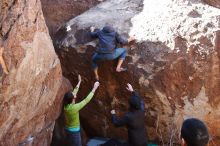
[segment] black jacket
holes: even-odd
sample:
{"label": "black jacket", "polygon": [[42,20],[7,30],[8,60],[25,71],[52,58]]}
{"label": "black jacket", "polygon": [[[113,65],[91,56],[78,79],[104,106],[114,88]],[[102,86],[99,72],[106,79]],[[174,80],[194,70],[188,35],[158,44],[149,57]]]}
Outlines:
{"label": "black jacket", "polygon": [[137,93],[133,92],[132,96],[129,99],[129,104],[130,108],[128,113],[122,118],[121,119],[117,118],[115,114],[112,115],[112,121],[114,125],[118,127],[121,126],[126,126],[128,130],[128,137],[129,145],[132,146],[147,146],[147,138],[144,119],[145,119],[143,107],[143,105],[140,105],[144,102],[141,103],[141,99],[139,97]]}
{"label": "black jacket", "polygon": [[96,51],[99,53],[112,53],[117,46],[118,42],[120,44],[126,44],[128,43],[127,40],[124,39],[120,36],[119,35],[113,28],[109,26],[105,26],[103,29],[95,32],[91,32],[91,36],[94,38],[98,38],[99,40],[99,42],[98,47]]}

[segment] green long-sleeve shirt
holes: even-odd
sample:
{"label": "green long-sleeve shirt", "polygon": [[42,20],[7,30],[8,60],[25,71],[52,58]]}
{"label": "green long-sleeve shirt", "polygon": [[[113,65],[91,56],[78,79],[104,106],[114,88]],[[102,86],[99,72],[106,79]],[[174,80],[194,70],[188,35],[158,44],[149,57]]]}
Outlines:
{"label": "green long-sleeve shirt", "polygon": [[[66,126],[66,128],[78,128],[80,127],[79,112],[92,98],[94,95],[93,91],[92,93],[91,91],[86,98],[79,103],[73,104],[69,104],[64,106],[64,111]],[[75,88],[73,92],[76,93],[78,92],[78,88]]]}

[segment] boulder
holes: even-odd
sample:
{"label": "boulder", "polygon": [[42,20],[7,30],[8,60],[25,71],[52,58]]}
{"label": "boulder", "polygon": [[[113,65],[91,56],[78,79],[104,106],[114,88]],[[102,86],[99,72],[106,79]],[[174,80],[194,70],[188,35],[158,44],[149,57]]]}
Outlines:
{"label": "boulder", "polygon": [[4,49],[3,54],[3,59],[10,74],[7,74],[1,70],[0,71],[0,131],[0,145],[4,146],[27,145],[46,146],[50,145],[54,124],[56,119],[59,115],[63,96],[66,91],[71,87],[67,80],[63,77],[59,60],[56,54],[50,37],[45,22],[41,8],[40,0],[22,0],[18,1],[12,0],[4,0],[0,2],[0,31],[1,45]]}
{"label": "boulder", "polygon": [[[61,60],[62,67],[64,74],[72,83],[77,83],[73,77],[79,73],[83,75],[84,82],[80,90],[79,97],[84,97],[89,91],[94,81],[94,78],[91,66],[91,57],[95,50],[97,42],[89,37],[90,26],[93,26],[100,29],[106,25],[112,25],[123,37],[135,36],[137,42],[124,47],[128,47],[128,56],[124,64],[128,68],[128,72],[118,73],[115,72],[115,61],[109,61],[100,64],[99,72],[101,85],[95,98],[81,113],[81,117],[82,125],[89,137],[97,136],[117,138],[126,138],[126,130],[114,128],[111,122],[110,109],[115,108],[118,114],[121,115],[126,112],[128,107],[127,100],[129,95],[125,89],[126,83],[131,83],[140,93],[145,102],[146,112],[146,126],[148,130],[149,139],[159,141],[162,143],[178,143],[178,137],[182,121],[187,118],[194,117],[198,118],[206,122],[210,131],[211,139],[210,146],[214,143],[220,145],[220,126],[219,122],[220,108],[220,96],[219,48],[220,44],[219,37],[219,22],[220,10],[207,5],[200,0],[182,0],[178,1],[168,0],[110,0],[100,4],[69,21],[56,33],[56,41],[55,39],[56,50]],[[67,26],[71,27],[70,31],[66,31]]]}

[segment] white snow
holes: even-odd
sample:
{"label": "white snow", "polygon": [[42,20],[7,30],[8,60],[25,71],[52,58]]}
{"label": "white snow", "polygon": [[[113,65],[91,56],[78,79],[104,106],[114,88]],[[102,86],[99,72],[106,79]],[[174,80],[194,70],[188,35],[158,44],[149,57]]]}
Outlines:
{"label": "white snow", "polygon": [[[136,39],[139,41],[145,41],[162,42],[164,43],[173,50],[175,45],[174,40],[177,36],[187,40],[188,44],[188,49],[192,44],[196,45],[200,47],[200,43],[198,39],[202,36],[208,36],[213,45],[214,43],[215,35],[215,31],[220,29],[219,26],[219,21],[220,9],[215,8],[208,5],[204,4],[199,0],[144,0],[144,7],[142,12],[138,15],[131,19],[133,27],[132,27],[129,35],[131,36],[135,35]],[[206,49],[206,50],[211,48],[203,45],[201,48]],[[192,14],[192,17],[188,16],[188,15]]]}

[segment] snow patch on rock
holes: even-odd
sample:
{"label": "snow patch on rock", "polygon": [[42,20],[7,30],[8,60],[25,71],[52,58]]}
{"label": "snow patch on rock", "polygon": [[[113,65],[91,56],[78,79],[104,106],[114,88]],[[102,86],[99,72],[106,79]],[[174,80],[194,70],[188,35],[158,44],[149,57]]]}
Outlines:
{"label": "snow patch on rock", "polygon": [[172,49],[179,49],[175,47],[175,41],[174,41],[176,37],[180,37],[187,40],[187,47],[190,48],[190,46],[195,45],[199,47],[199,51],[206,51],[208,54],[207,49],[213,49],[214,46],[206,45],[206,43],[202,44],[201,37],[205,36],[214,44],[215,35],[215,31],[219,30],[219,20],[220,10],[204,4],[199,0],[153,0],[155,1],[149,0],[144,0],[144,8],[142,12],[131,20],[133,25],[130,32],[130,35],[135,35],[136,39],[138,39],[140,42],[143,41],[162,42]]}

